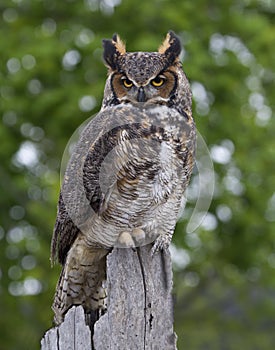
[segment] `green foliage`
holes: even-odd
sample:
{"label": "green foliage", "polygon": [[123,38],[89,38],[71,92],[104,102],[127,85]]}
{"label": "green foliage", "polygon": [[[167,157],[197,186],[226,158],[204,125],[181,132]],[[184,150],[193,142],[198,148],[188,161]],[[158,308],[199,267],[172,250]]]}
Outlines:
{"label": "green foliage", "polygon": [[189,201],[184,219],[177,226],[174,242],[178,248],[175,258],[176,329],[179,336],[178,349],[270,349],[275,340],[272,330],[274,326],[275,260],[274,242],[275,200],[275,125],[273,116],[275,93],[274,83],[275,9],[274,1],[256,0],[215,1],[199,0],[195,2],[159,0],[145,1],[123,0],[101,1],[3,0],[1,4],[0,79],[1,114],[0,135],[0,178],[1,182],[0,211],[0,328],[1,350],[39,349],[39,341],[45,331],[51,327],[52,313],[50,308],[59,269],[51,269],[49,259],[51,233],[54,224],[59,186],[59,168],[65,146],[75,129],[87,118],[99,110],[107,71],[102,62],[101,40],[117,32],[125,39],[129,50],[155,50],[168,30],[172,29],[181,37],[184,49],[183,66],[192,84],[194,96],[194,114],[198,129],[208,145],[215,166],[215,193],[205,221],[192,233],[186,233],[186,226],[194,206],[194,201]]}

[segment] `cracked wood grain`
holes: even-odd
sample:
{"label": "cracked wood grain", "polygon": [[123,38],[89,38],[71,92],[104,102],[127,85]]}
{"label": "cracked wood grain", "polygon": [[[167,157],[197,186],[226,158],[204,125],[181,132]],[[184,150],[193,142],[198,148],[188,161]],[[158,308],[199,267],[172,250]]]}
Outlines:
{"label": "cracked wood grain", "polygon": [[156,253],[152,258],[150,250],[151,245],[135,249],[114,249],[107,259],[108,293],[108,311],[96,322],[94,330],[94,345],[96,350],[115,349],[157,349],[176,350],[176,336],[173,330],[173,303],[171,294],[172,290],[172,269],[170,255],[169,253]]}
{"label": "cracked wood grain", "polygon": [[68,312],[65,316],[65,320],[59,327],[55,327],[51,329],[46,333],[41,341],[41,350],[92,350],[91,339],[91,332],[89,328],[85,323],[85,317],[83,308],[81,306],[77,307],[73,306]]}

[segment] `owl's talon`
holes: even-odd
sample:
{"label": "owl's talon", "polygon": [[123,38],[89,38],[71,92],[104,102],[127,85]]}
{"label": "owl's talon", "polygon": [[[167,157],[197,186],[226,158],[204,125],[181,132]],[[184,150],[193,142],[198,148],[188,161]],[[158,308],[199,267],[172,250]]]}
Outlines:
{"label": "owl's talon", "polygon": [[169,245],[170,241],[166,238],[168,237],[164,236],[160,235],[161,236],[158,236],[154,243],[152,248],[151,251],[151,256],[152,256],[159,251],[162,251],[167,252],[169,248]]}
{"label": "owl's talon", "polygon": [[117,240],[118,245],[127,248],[131,248],[135,247],[135,244],[133,239],[130,233],[126,231],[122,231],[124,232],[121,232]]}
{"label": "owl's talon", "polygon": [[134,230],[133,228],[132,235],[133,239],[134,239],[138,242],[140,242],[145,239],[145,231],[140,228],[135,228]]}

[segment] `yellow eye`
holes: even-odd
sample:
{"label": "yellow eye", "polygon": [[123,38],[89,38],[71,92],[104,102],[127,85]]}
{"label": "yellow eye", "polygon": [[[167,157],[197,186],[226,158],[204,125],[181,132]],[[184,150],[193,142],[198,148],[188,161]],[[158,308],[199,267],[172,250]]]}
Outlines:
{"label": "yellow eye", "polygon": [[125,77],[123,78],[122,79],[123,85],[127,88],[131,88],[133,86],[133,82],[127,78]]}
{"label": "yellow eye", "polygon": [[151,84],[155,87],[159,87],[163,85],[165,81],[165,79],[159,76],[156,77],[156,78],[151,81]]}

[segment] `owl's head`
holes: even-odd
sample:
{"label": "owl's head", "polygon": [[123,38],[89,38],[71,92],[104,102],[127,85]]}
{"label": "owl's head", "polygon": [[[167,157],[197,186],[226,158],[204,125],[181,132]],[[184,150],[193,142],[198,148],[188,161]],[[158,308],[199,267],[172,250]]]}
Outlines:
{"label": "owl's head", "polygon": [[191,113],[191,93],[188,81],[183,71],[179,57],[181,50],[181,44],[179,38],[170,30],[165,39],[159,48],[157,52],[126,52],[125,44],[121,40],[118,35],[114,35],[112,40],[103,40],[103,46],[104,50],[103,57],[109,71],[109,75],[106,84],[103,103],[103,108],[108,106],[128,103],[135,105],[139,103],[143,103],[147,105],[165,105],[171,108],[175,108],[182,114],[187,114],[187,118]]}

